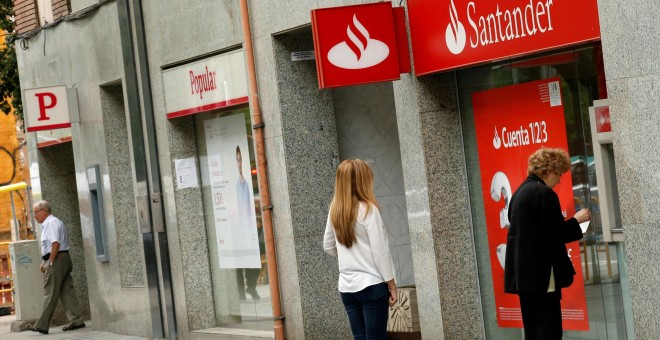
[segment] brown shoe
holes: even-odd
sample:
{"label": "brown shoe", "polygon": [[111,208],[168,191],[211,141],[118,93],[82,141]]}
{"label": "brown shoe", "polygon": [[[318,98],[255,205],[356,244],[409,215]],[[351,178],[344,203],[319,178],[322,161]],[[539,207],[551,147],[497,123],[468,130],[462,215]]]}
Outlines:
{"label": "brown shoe", "polygon": [[69,331],[78,329],[86,327],[87,326],[83,323],[76,325],[71,324],[66,326],[61,329],[64,331]]}

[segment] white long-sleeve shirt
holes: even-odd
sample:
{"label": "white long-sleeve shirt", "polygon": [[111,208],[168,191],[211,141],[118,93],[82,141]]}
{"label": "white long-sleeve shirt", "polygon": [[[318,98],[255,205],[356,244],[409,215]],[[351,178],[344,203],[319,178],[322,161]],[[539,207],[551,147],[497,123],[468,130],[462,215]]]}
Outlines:
{"label": "white long-sleeve shirt", "polygon": [[356,241],[349,249],[337,242],[336,235],[329,215],[324,236],[324,250],[331,255],[338,257],[339,273],[338,290],[344,293],[351,293],[360,291],[369,286],[394,279],[394,267],[388,245],[387,232],[377,207],[372,206],[367,215],[365,203],[360,203],[355,228]]}

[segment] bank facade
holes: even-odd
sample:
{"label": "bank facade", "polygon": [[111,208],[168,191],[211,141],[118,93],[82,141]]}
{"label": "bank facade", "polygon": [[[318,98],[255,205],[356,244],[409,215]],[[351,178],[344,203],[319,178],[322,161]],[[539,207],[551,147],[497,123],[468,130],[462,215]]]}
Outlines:
{"label": "bank facade", "polygon": [[[435,57],[418,57],[424,45],[425,19],[415,13],[437,11],[426,1],[405,1],[408,50],[413,69],[393,81],[320,89],[315,60],[297,56],[315,49],[310,10],[367,3],[363,1],[281,2],[249,1],[69,1],[68,14],[42,27],[23,26],[17,52],[22,90],[63,86],[74,89],[78,114],[71,117],[71,128],[27,132],[33,192],[53,204],[53,212],[71,228],[77,285],[96,329],[123,334],[184,339],[285,336],[289,339],[349,339],[348,321],[337,294],[337,261],[323,253],[321,243],[337,165],[346,158],[368,159],[375,170],[375,191],[387,226],[398,286],[415,286],[420,335],[426,339],[522,339],[522,333],[498,286],[497,230],[506,195],[516,188],[520,175],[497,165],[516,163],[516,150],[540,146],[557,136],[573,162],[568,190],[573,209],[588,207],[597,215],[582,241],[574,246],[574,265],[583,265],[575,285],[574,306],[567,312],[573,323],[565,338],[652,339],[660,337],[658,313],[660,283],[657,181],[659,119],[655,117],[660,70],[657,35],[647,33],[660,16],[652,3],[623,4],[593,0],[598,34],[536,49],[534,40],[559,27],[562,21],[553,1],[520,2],[513,6],[447,0],[436,16],[448,18],[435,35],[451,50],[483,56],[461,65],[444,65]],[[606,105],[611,113],[611,131],[599,141],[592,115]],[[500,57],[480,50],[522,40],[520,49]],[[595,170],[607,156],[610,191],[606,192]],[[531,96],[540,96],[548,111],[520,110]],[[614,223],[603,228],[603,215],[615,210]],[[239,206],[246,196],[250,199],[244,214]],[[456,35],[449,39],[451,17]]]}

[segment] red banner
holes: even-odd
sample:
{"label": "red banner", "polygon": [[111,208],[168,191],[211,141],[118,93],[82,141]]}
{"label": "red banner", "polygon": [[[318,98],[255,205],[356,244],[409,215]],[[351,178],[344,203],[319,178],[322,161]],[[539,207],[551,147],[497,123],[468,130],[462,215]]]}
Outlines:
{"label": "red banner", "polygon": [[596,0],[510,0],[506,1],[488,0],[483,1],[459,0],[440,1],[434,0],[408,0],[410,30],[416,76],[489,61],[507,58],[600,39],[598,9]]}
{"label": "red banner", "polygon": [[[527,176],[528,157],[542,146],[567,150],[567,138],[559,77],[474,93],[472,97],[474,112],[475,127],[481,174],[486,222],[498,324],[501,327],[522,327],[522,319],[517,295],[504,293],[504,261],[508,228],[508,208],[506,204],[513,193]],[[563,326],[565,330],[589,330],[579,241],[567,245],[567,249],[577,273],[573,285],[567,289],[562,290],[562,310]],[[568,171],[561,178],[560,184],[553,188],[559,196],[564,217],[572,217],[575,213],[571,176]]]}

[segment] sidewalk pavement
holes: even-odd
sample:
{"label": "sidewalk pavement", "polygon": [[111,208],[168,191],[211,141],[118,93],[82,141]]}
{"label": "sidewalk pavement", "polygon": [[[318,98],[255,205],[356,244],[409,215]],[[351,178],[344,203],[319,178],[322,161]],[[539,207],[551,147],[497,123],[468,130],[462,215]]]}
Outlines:
{"label": "sidewalk pavement", "polygon": [[10,332],[10,325],[15,319],[15,315],[10,315],[6,316],[0,316],[0,339],[14,340],[15,339],[19,340],[23,339],[42,340],[64,339],[69,340],[144,340],[149,338],[121,335],[106,332],[94,331],[90,321],[85,321],[86,327],[76,330],[64,332],[62,330],[63,326],[51,327],[49,330],[49,334],[42,334],[30,331],[18,332]]}

